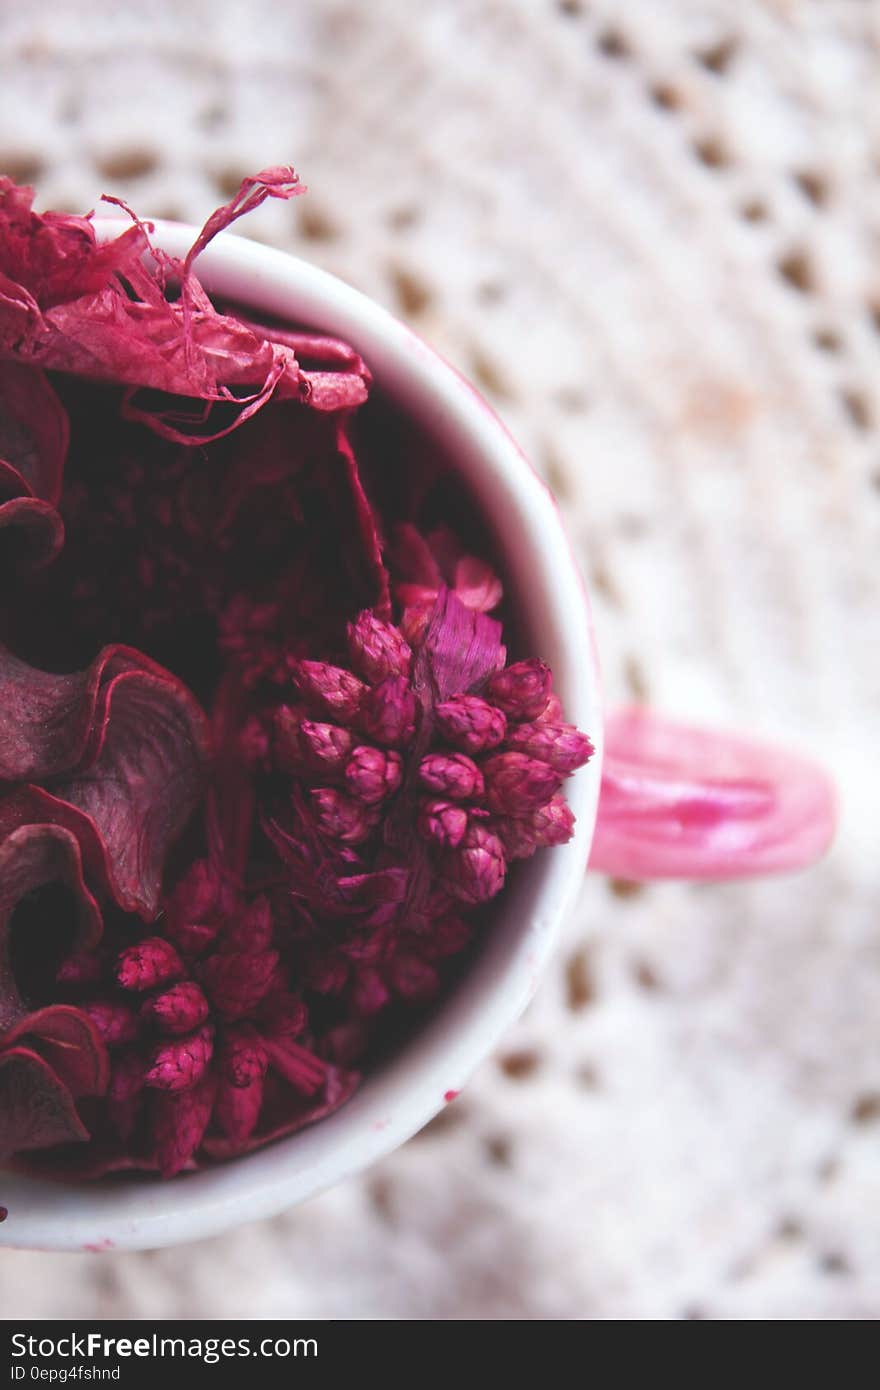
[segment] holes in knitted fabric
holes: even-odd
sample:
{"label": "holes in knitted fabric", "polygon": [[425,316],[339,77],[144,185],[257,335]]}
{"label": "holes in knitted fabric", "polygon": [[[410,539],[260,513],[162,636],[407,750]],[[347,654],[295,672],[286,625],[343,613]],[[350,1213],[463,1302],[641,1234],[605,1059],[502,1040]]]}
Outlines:
{"label": "holes in knitted fabric", "polygon": [[228,121],[228,109],[225,103],[218,101],[207,104],[196,114],[195,123],[200,130],[207,131],[213,131],[219,129]]}
{"label": "holes in knitted fabric", "polygon": [[708,136],[694,141],[693,150],[698,160],[708,168],[713,169],[720,169],[728,167],[732,162],[730,154],[717,136]]}
{"label": "holes in knitted fabric", "polygon": [[600,1089],[600,1076],[596,1067],[591,1062],[582,1062],[575,1069],[573,1073],[573,1079],[576,1085],[581,1089],[593,1091]]}
{"label": "holes in knitted fabric", "polygon": [[788,1215],[781,1218],[775,1232],[775,1239],[789,1243],[793,1243],[803,1239],[805,1233],[801,1222],[795,1217]]}
{"label": "holes in knitted fabric", "polygon": [[672,84],[662,81],[652,85],[649,90],[649,96],[654,105],[664,111],[671,112],[680,109],[684,104],[684,99],[680,91]]}
{"label": "holes in knitted fabric", "polygon": [[470,373],[481,388],[501,400],[510,400],[514,394],[509,384],[492,358],[488,356],[480,346],[476,345],[471,350]]}
{"label": "holes in knitted fabric", "polygon": [[132,146],[110,151],[96,158],[95,163],[99,174],[108,180],[119,181],[133,180],[145,177],[153,173],[159,168],[160,158],[156,152],[145,147]]}
{"label": "holes in knitted fabric", "polygon": [[596,37],[596,46],[600,53],[611,59],[624,59],[631,56],[631,48],[626,38],[617,28],[609,27],[601,31]]}
{"label": "holes in knitted fabric", "polygon": [[500,303],[506,296],[507,288],[504,283],[496,280],[487,280],[477,285],[475,291],[477,299],[483,304],[492,305]]}
{"label": "holes in knitted fabric", "polygon": [[824,1185],[830,1184],[836,1180],[840,1173],[841,1167],[839,1159],[834,1156],[829,1156],[820,1162],[816,1170],[816,1175],[817,1181]]}
{"label": "holes in knitted fabric", "polygon": [[225,166],[214,171],[212,176],[215,187],[219,194],[225,199],[229,199],[235,196],[239,189],[242,181],[251,171],[243,168],[237,166]]}
{"label": "holes in knitted fabric", "polygon": [[498,1064],[502,1072],[512,1080],[525,1080],[537,1071],[541,1063],[540,1055],[535,1050],[523,1049],[504,1054],[499,1059]]}
{"label": "holes in knitted fabric", "polygon": [[419,1131],[413,1137],[412,1142],[428,1139],[434,1139],[440,1136],[460,1127],[468,1117],[467,1107],[460,1102],[454,1105],[447,1105]]}
{"label": "holes in knitted fabric", "polygon": [[696,60],[708,71],[720,76],[727,72],[738,50],[739,44],[734,36],[725,36],[709,46],[695,53]]}
{"label": "holes in knitted fabric", "polygon": [[867,1092],[858,1096],[854,1101],[850,1115],[851,1122],[859,1125],[872,1123],[880,1120],[880,1092]]}
{"label": "holes in knitted fabric", "polygon": [[777,270],[781,278],[792,288],[801,293],[811,293],[815,287],[815,280],[813,270],[808,258],[802,250],[793,250],[781,257],[777,263]]}
{"label": "holes in knitted fabric", "polygon": [[755,198],[751,198],[744,203],[740,209],[740,216],[746,221],[753,223],[759,223],[767,221],[769,216],[769,212],[767,206],[761,199]]}
{"label": "holes in knitted fabric", "polygon": [[411,230],[421,219],[421,213],[418,207],[411,205],[399,205],[388,210],[386,217],[387,224],[390,229],[397,232]]}
{"label": "holes in knitted fabric", "polygon": [[569,18],[575,18],[579,17],[584,13],[585,7],[583,0],[557,0],[557,9],[559,13]]}
{"label": "holes in knitted fabric", "polygon": [[658,976],[652,966],[645,960],[633,961],[632,968],[633,978],[639,987],[646,992],[653,993],[661,989],[661,984]]}
{"label": "holes in knitted fabric", "polygon": [[852,424],[860,431],[866,431],[870,430],[872,423],[871,413],[867,400],[860,391],[850,388],[843,388],[840,393],[841,402]]}
{"label": "holes in knitted fabric", "polygon": [[561,386],[552,393],[552,400],[565,412],[571,414],[580,413],[588,407],[588,398],[581,388],[574,386]]}
{"label": "holes in knitted fabric", "polygon": [[817,208],[826,206],[829,198],[829,185],[823,176],[816,171],[805,170],[794,173],[793,177],[795,183],[808,201]]}
{"label": "holes in knitted fabric", "polygon": [[334,241],[340,234],[337,224],[327,212],[310,198],[296,199],[296,213],[298,232],[306,240],[318,243]]}
{"label": "holes in knitted fabric", "polygon": [[508,1169],[512,1167],[512,1154],[513,1146],[510,1138],[501,1134],[488,1136],[484,1141],[484,1149],[487,1160],[493,1166]]}
{"label": "holes in knitted fabric", "polygon": [[396,1213],[393,1197],[393,1185],[388,1177],[378,1176],[370,1181],[367,1186],[367,1196],[374,1211],[379,1220],[385,1225],[392,1226],[396,1224]]}
{"label": "holes in knitted fabric", "polygon": [[619,878],[606,879],[608,889],[612,895],[620,900],[630,900],[638,896],[645,891],[646,884]]}
{"label": "holes in knitted fabric", "polygon": [[23,151],[8,150],[0,152],[0,175],[6,175],[14,182],[20,185],[27,185],[36,183],[43,174],[45,166],[41,158],[34,153]]}
{"label": "holes in knitted fabric", "polygon": [[853,1272],[850,1262],[841,1251],[829,1251],[821,1254],[818,1261],[819,1269],[825,1274],[831,1276],[844,1276]]}
{"label": "holes in knitted fabric", "polygon": [[392,264],[389,268],[389,278],[400,312],[407,317],[417,317],[425,312],[431,303],[433,295],[431,290],[421,277],[414,272],[399,264]]}
{"label": "holes in knitted fabric", "polygon": [[589,575],[592,593],[598,593],[611,604],[619,608],[624,606],[620,592],[610,571],[605,564],[598,560],[591,563]]}
{"label": "holes in knitted fabric", "polygon": [[570,499],[572,494],[569,475],[560,456],[554,448],[548,445],[542,451],[540,462],[541,471],[544,478],[556,498],[561,500]]}
{"label": "holes in knitted fabric", "polygon": [[581,949],[568,958],[565,970],[566,998],[567,1007],[574,1012],[580,1012],[594,1001],[597,991],[592,969],[587,950]]}
{"label": "holes in knitted fabric", "polygon": [[826,353],[835,354],[840,353],[843,347],[843,342],[839,334],[831,328],[823,327],[814,331],[813,338],[814,345],[820,350]]}

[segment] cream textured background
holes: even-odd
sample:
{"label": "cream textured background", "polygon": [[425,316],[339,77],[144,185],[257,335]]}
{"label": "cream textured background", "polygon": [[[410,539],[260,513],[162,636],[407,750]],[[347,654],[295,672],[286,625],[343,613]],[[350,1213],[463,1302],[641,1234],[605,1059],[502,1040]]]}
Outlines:
{"label": "cream textured background", "polygon": [[878,530],[880,490],[880,5],[867,0],[413,0],[157,1],[134,8],[108,0],[47,0],[35,11],[0,0],[0,169],[37,182],[42,204],[85,210],[105,189],[127,196],[141,212],[199,220],[250,171],[292,159],[314,192],[293,205],[268,205],[247,223],[247,233],[308,255],[405,315],[486,390],[557,492],[592,585],[609,698],[646,697],[667,711],[771,734],[817,750],[838,769],[845,814],[836,852],[808,876],[752,886],[631,888],[591,879],[533,1009],[459,1100],[395,1157],[286,1217],[175,1252],[72,1257],[3,1252],[0,1303],[4,1316],[348,1316],[368,1318],[876,1318],[880,1312],[880,931],[877,907]]}

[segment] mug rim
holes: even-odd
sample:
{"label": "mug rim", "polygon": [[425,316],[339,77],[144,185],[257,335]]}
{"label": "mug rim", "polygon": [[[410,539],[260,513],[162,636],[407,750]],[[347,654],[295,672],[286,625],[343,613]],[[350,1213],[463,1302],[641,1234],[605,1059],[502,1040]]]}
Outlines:
{"label": "mug rim", "polygon": [[[510,573],[527,625],[539,634],[568,718],[588,731],[597,749],[592,761],[566,784],[567,797],[576,817],[575,834],[569,843],[519,865],[517,878],[506,886],[486,941],[425,1024],[367,1076],[350,1100],[327,1118],[245,1156],[162,1183],[150,1175],[94,1184],[73,1184],[2,1171],[2,1196],[11,1216],[0,1228],[0,1245],[61,1251],[151,1249],[215,1235],[240,1223],[277,1214],[367,1167],[411,1137],[453,1097],[527,1005],[583,877],[595,825],[601,772],[602,710],[600,679],[588,597],[555,502],[500,419],[471,383],[388,310],[330,273],[298,257],[224,231],[199,256],[197,275],[207,290],[248,310],[345,338],[365,358],[378,388],[406,399],[406,407],[425,427],[438,428],[457,457],[466,487],[497,534],[507,581]],[[184,256],[200,230],[186,224],[158,220],[152,243],[175,256]],[[120,217],[94,219],[99,241],[119,234]]]}

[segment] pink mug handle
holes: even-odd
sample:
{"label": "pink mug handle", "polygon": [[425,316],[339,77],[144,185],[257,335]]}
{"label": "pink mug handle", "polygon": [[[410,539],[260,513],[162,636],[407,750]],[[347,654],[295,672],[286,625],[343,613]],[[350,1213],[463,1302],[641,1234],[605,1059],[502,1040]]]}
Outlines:
{"label": "pink mug handle", "polygon": [[721,880],[802,868],[823,855],[834,834],[837,801],[831,780],[821,768],[793,754],[740,737],[690,728],[636,707],[612,711],[606,722],[605,751],[597,822],[589,867],[625,880],[668,878]]}

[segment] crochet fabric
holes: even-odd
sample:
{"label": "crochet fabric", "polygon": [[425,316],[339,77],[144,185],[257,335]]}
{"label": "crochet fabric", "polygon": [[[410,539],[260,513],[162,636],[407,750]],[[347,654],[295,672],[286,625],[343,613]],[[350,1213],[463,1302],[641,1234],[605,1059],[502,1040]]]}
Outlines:
{"label": "crochet fabric", "polygon": [[33,11],[0,0],[0,170],[38,185],[41,205],[82,211],[113,191],[147,214],[199,221],[251,171],[291,160],[314,191],[292,204],[266,204],[241,231],[312,258],[408,318],[491,398],[559,497],[592,591],[609,701],[643,698],[669,713],[782,738],[822,757],[839,776],[844,815],[835,852],[807,876],[748,885],[644,887],[590,878],[533,1007],[460,1098],[397,1155],[294,1212],[179,1251],[78,1257],[74,1277],[69,1257],[4,1251],[0,1265],[4,1316],[676,1319],[875,1318],[880,1310],[880,937],[873,751],[880,690],[877,642],[880,422],[880,10],[859,0],[448,0],[421,6],[407,0],[171,1],[47,0]]}

